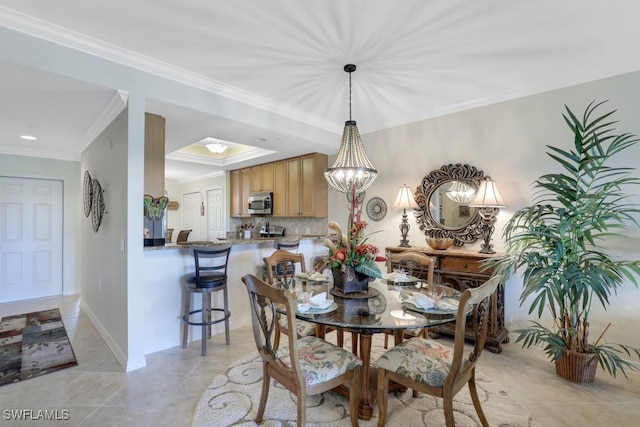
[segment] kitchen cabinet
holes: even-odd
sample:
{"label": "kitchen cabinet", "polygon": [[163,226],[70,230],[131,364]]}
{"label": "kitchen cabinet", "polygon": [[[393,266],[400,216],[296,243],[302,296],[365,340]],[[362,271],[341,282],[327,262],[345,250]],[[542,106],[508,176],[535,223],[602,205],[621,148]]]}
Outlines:
{"label": "kitchen cabinet", "polygon": [[292,217],[328,217],[328,184],[324,177],[323,173],[328,164],[328,156],[317,153],[286,160],[285,209],[285,216]]}
{"label": "kitchen cabinet", "polygon": [[250,216],[248,210],[248,198],[250,193],[251,177],[251,172],[250,168],[242,169],[230,171],[230,188],[231,202],[230,215],[233,217],[243,217]]}
{"label": "kitchen cabinet", "polygon": [[268,163],[256,166],[250,168],[250,192],[274,192],[274,163]]}
{"label": "kitchen cabinet", "polygon": [[[482,269],[482,261],[493,256],[499,256],[499,254],[482,254],[478,252],[460,249],[435,250],[427,247],[387,247],[385,251],[387,255],[408,250],[416,250],[436,259],[434,274],[434,279],[436,283],[448,285],[460,291],[478,287],[491,277],[493,271]],[[485,346],[491,352],[498,353],[502,351],[501,344],[509,342],[508,331],[505,327],[504,314],[505,310],[504,297],[504,286],[499,286],[491,300],[489,311],[488,331]],[[455,323],[451,323],[428,328],[431,338],[437,338],[441,333],[453,336],[455,332]],[[466,339],[473,341],[473,324],[468,324],[466,330]]]}
{"label": "kitchen cabinet", "polygon": [[272,203],[273,203],[273,217],[286,217],[286,197],[287,189],[286,185],[287,171],[287,162],[283,160],[284,161],[273,162],[273,169],[274,191]]}

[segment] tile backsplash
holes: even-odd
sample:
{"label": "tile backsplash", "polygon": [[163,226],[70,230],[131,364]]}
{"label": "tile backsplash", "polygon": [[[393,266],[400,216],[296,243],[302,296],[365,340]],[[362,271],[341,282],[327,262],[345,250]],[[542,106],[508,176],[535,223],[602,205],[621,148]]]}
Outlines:
{"label": "tile backsplash", "polygon": [[254,230],[259,231],[265,221],[268,221],[271,226],[275,225],[280,226],[285,228],[285,236],[304,235],[326,235],[329,231],[327,227],[328,222],[328,218],[296,218],[253,217],[249,218],[231,218],[230,232],[237,231],[244,224],[254,225]]}

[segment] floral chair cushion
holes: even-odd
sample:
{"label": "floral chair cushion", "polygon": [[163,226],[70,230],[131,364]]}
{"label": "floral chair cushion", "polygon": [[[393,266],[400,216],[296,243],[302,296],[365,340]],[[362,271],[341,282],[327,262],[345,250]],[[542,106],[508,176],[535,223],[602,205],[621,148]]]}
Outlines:
{"label": "floral chair cushion", "polygon": [[[300,366],[305,383],[308,386],[326,382],[341,375],[350,370],[362,365],[362,360],[352,353],[314,336],[311,336],[298,339],[298,353]],[[280,360],[288,366],[292,366],[288,346],[278,349],[277,354]]]}
{"label": "floral chair cushion", "polygon": [[377,367],[405,376],[415,381],[427,384],[436,387],[442,387],[447,376],[448,376],[453,357],[453,349],[432,340],[421,338],[412,338],[394,347],[383,354],[376,362]]}
{"label": "floral chair cushion", "polygon": [[[303,337],[315,335],[315,327],[312,323],[300,320],[296,320],[296,330],[299,337]],[[286,315],[281,315],[279,319],[279,324],[280,328],[286,331],[288,330],[288,320]]]}

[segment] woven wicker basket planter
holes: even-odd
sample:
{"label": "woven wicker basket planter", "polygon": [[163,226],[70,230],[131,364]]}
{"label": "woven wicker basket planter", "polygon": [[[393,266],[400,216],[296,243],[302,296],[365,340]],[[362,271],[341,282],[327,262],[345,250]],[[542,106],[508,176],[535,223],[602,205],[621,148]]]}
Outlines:
{"label": "woven wicker basket planter", "polygon": [[598,364],[596,355],[593,353],[581,353],[569,350],[565,350],[562,357],[556,362],[556,372],[558,376],[572,382],[583,384],[593,384]]}

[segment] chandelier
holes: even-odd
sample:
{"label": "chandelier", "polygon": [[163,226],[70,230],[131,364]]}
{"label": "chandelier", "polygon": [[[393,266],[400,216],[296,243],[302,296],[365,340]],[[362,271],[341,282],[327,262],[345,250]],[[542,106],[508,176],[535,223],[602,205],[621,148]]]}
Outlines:
{"label": "chandelier", "polygon": [[357,194],[366,190],[373,182],[377,175],[377,171],[368,158],[366,154],[356,125],[356,121],[352,121],[351,110],[351,73],[356,70],[356,66],[352,64],[348,64],[344,66],[344,71],[349,73],[349,120],[345,124],[340,148],[336,160],[330,168],[325,169],[324,174],[325,178],[332,187],[341,192],[353,194]]}
{"label": "chandelier", "polygon": [[473,199],[476,193],[474,188],[465,183],[458,181],[454,181],[451,186],[446,192],[447,197],[453,201],[462,204],[466,204],[470,203]]}

